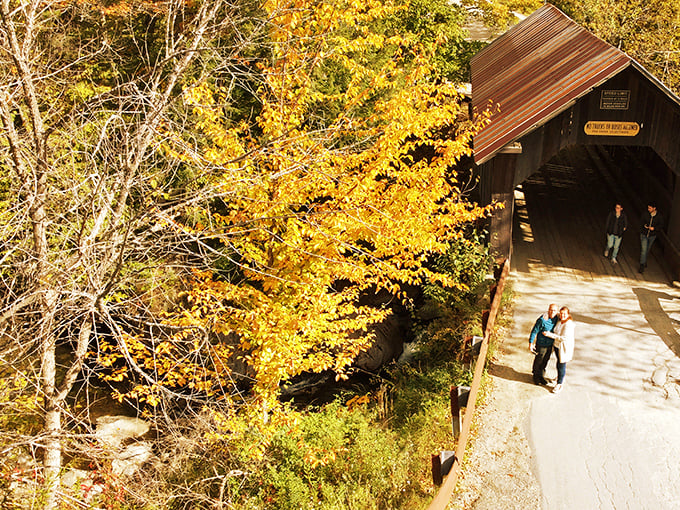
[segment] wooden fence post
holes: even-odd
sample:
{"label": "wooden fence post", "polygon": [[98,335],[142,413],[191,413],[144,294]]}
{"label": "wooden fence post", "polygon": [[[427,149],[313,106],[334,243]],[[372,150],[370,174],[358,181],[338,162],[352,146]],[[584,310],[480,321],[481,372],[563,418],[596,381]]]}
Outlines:
{"label": "wooden fence post", "polygon": [[451,386],[450,395],[452,422],[452,430],[454,438],[457,440],[460,434],[463,417],[461,410],[463,407],[467,407],[470,391],[470,387],[464,386],[457,386]]}
{"label": "wooden fence post", "polygon": [[455,460],[455,451],[443,451],[438,455],[432,455],[432,469],[433,483],[439,487],[443,481],[443,477],[447,475],[451,469]]}

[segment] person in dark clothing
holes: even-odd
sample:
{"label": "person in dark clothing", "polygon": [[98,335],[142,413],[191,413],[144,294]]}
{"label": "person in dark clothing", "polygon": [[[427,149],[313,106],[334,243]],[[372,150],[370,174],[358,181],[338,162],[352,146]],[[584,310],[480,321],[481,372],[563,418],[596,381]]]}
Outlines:
{"label": "person in dark clothing", "polygon": [[544,335],[544,332],[552,332],[559,318],[558,314],[559,310],[557,304],[550,304],[547,312],[541,315],[536,321],[531,331],[529,342],[530,351],[534,354],[534,359],[532,369],[533,380],[536,385],[545,385],[548,383],[545,377],[545,370],[548,364],[553,348],[553,339]]}
{"label": "person in dark clothing", "polygon": [[650,201],[647,207],[647,212],[643,215],[641,220],[640,237],[641,247],[639,272],[643,273],[647,265],[647,260],[648,254],[658,234],[663,228],[664,225],[662,216],[658,210],[655,202]]}
{"label": "person in dark clothing", "polygon": [[605,230],[606,232],[607,244],[604,252],[604,256],[607,257],[611,254],[611,260],[615,265],[617,262],[617,257],[621,243],[623,234],[628,226],[628,220],[621,204],[616,202],[614,210],[609,213],[606,220]]}

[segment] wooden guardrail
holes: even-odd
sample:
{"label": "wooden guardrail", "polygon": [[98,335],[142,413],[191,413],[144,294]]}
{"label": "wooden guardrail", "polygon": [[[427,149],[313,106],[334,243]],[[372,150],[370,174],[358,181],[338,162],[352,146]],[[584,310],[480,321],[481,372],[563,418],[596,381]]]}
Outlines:
{"label": "wooden guardrail", "polygon": [[500,307],[503,291],[510,267],[510,258],[504,261],[500,274],[497,278],[497,284],[492,289],[490,309],[485,321],[484,334],[479,353],[476,360],[473,378],[468,396],[455,454],[451,457],[445,459],[450,466],[448,474],[442,477],[442,481],[439,491],[428,507],[428,510],[445,510],[456,486],[461,463],[466,450],[469,433],[476,406],[476,402],[486,361],[490,336],[493,330],[496,317]]}

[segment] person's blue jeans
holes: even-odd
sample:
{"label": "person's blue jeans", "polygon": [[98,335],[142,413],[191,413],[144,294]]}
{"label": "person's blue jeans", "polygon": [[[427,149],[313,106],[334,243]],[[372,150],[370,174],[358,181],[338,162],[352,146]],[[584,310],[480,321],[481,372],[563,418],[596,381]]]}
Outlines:
{"label": "person's blue jeans", "polygon": [[640,237],[641,248],[640,255],[640,265],[647,265],[647,260],[648,254],[654,241],[656,238],[656,236],[648,236],[641,234]]}
{"label": "person's blue jeans", "polygon": [[607,250],[610,252],[613,259],[616,259],[618,254],[622,239],[622,236],[617,236],[613,234],[607,234]]}
{"label": "person's blue jeans", "polygon": [[559,360],[559,350],[556,348],[554,348],[555,354],[557,358],[557,365],[556,363],[558,377],[557,378],[557,384],[562,384],[565,378],[566,372],[567,363],[561,363]]}

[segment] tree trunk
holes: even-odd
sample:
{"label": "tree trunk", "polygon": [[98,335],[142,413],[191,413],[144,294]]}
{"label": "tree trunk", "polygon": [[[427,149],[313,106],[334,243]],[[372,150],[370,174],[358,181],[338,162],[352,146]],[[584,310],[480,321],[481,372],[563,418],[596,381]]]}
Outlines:
{"label": "tree trunk", "polygon": [[[115,287],[126,252],[128,199],[132,188],[141,184],[139,169],[149,155],[149,148],[157,141],[164,114],[175,96],[177,84],[202,47],[207,32],[215,29],[213,24],[223,1],[202,2],[196,12],[187,17],[185,1],[166,2],[165,58],[149,63],[150,75],[145,77],[145,97],[137,97],[137,84],[129,88],[133,94],[120,96],[120,118],[130,122],[124,131],[129,137],[116,138],[103,127],[100,140],[110,141],[108,160],[121,164],[113,171],[107,166],[85,174],[84,181],[98,182],[103,186],[94,188],[89,212],[84,206],[86,185],[81,181],[71,189],[58,189],[65,202],[55,201],[51,188],[61,178],[71,186],[70,173],[80,171],[78,155],[74,167],[61,164],[65,127],[69,114],[46,100],[54,91],[68,86],[78,63],[69,61],[55,62],[42,55],[50,55],[52,39],[44,35],[57,28],[69,33],[70,16],[60,17],[61,2],[16,2],[0,0],[0,64],[3,68],[3,86],[0,92],[0,119],[10,167],[13,171],[17,188],[17,217],[28,221],[16,231],[29,232],[32,238],[18,248],[27,255],[20,260],[23,287],[10,290],[15,304],[0,316],[0,321],[7,320],[17,308],[25,308],[30,321],[28,341],[38,342],[40,355],[39,395],[44,399],[42,442],[46,498],[45,509],[58,509],[62,463],[62,417],[67,413],[66,400],[82,368],[98,313],[107,314],[104,303],[111,289]],[[64,375],[57,372],[56,343],[61,336],[75,330],[78,336],[74,356]],[[94,44],[77,50],[79,61],[96,60],[96,56],[107,51],[107,45]],[[82,127],[82,113],[97,103],[91,97],[77,116],[75,127]],[[102,99],[108,112],[122,87]],[[192,29],[186,33],[176,33],[181,20],[191,20]],[[74,221],[61,230],[62,222],[70,219]],[[96,154],[100,149],[98,145],[90,149]],[[64,243],[63,234],[73,236]],[[87,154],[97,161],[100,155]],[[80,145],[76,151],[88,152]]]}
{"label": "tree trunk", "polygon": [[60,442],[61,428],[61,410],[56,391],[56,340],[53,333],[53,321],[58,293],[52,290],[45,289],[43,293],[41,339],[41,383],[44,399],[44,457],[43,461],[46,495],[45,510],[52,510],[58,507],[58,493],[60,481],[61,461],[61,446]]}

